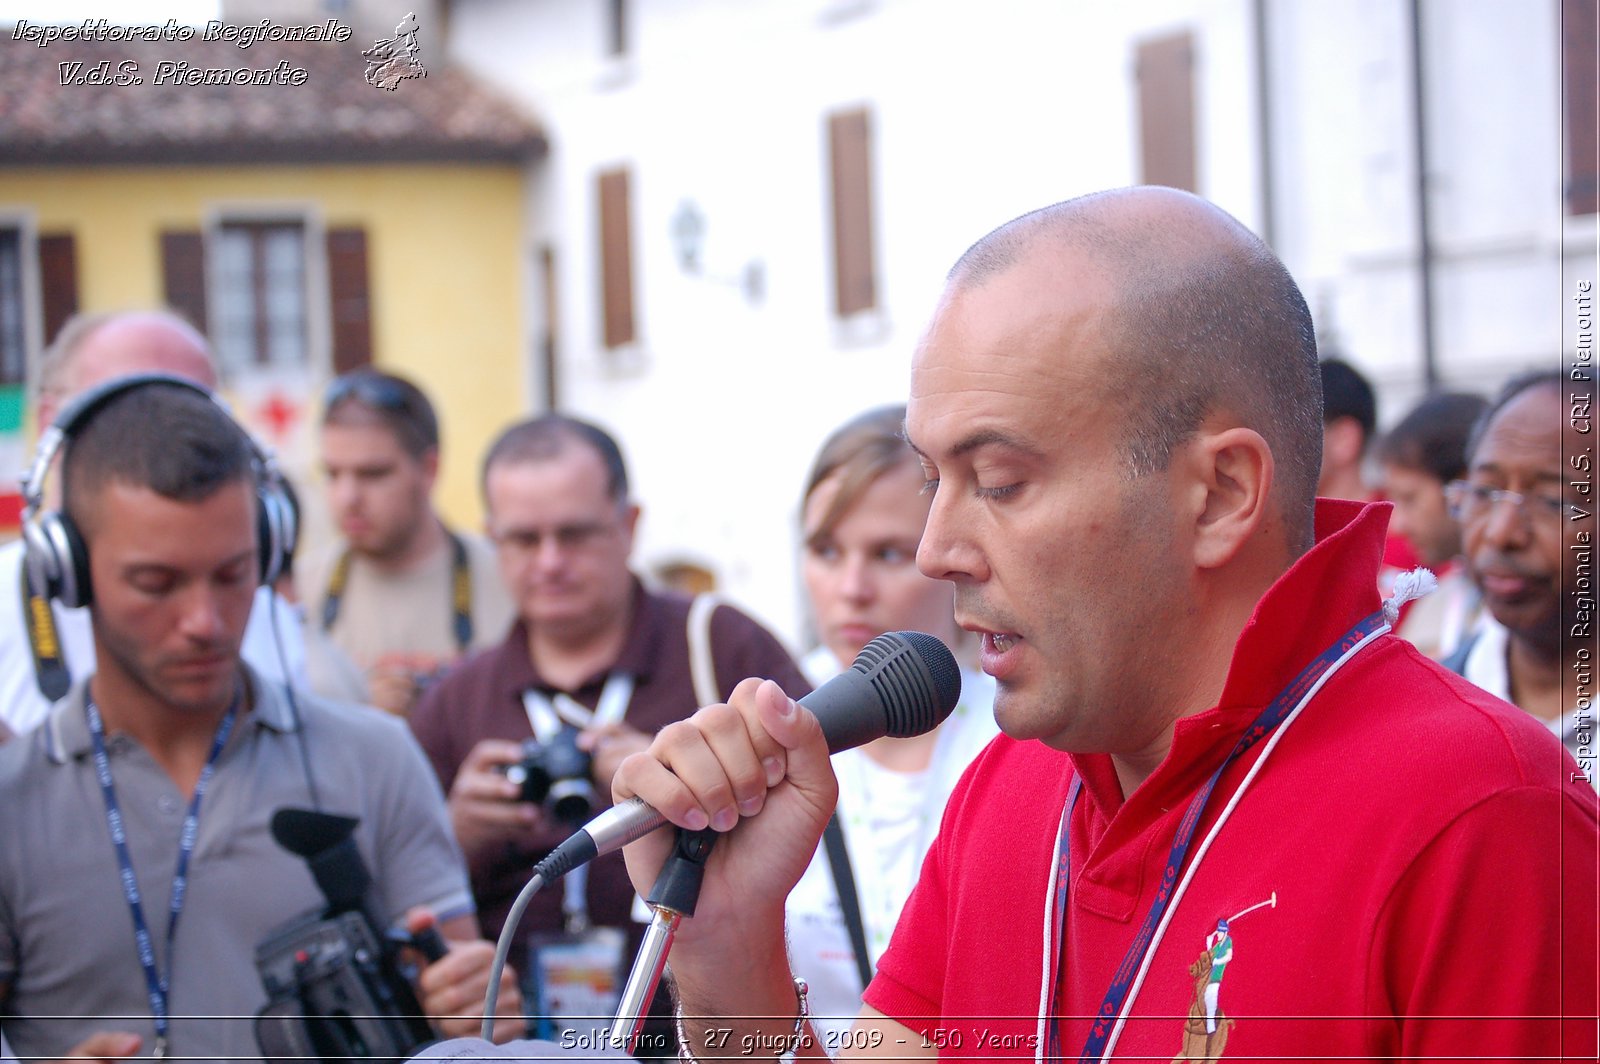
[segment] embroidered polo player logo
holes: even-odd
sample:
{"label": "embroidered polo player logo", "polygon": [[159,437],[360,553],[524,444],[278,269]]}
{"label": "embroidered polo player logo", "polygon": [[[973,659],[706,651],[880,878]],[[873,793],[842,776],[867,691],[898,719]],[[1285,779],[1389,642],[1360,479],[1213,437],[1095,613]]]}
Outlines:
{"label": "embroidered polo player logo", "polygon": [[1178,1055],[1172,1058],[1171,1064],[1214,1064],[1223,1057],[1230,1032],[1236,1021],[1226,1015],[1221,1007],[1221,989],[1228,965],[1235,959],[1235,945],[1230,925],[1241,917],[1259,908],[1276,906],[1276,892],[1269,899],[1248,908],[1230,918],[1219,919],[1214,931],[1206,937],[1203,951],[1187,971],[1194,980],[1194,993],[1184,1025],[1182,1047]]}

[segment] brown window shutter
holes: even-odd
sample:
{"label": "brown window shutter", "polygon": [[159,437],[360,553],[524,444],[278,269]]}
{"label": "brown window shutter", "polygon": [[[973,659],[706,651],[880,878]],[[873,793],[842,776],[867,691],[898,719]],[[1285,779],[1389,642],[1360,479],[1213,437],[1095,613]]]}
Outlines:
{"label": "brown window shutter", "polygon": [[[0,384],[8,385],[25,383],[28,371],[27,328],[27,301],[25,296],[22,231],[16,227],[0,224]],[[5,517],[0,514],[0,525],[5,525]],[[16,528],[14,520],[5,527]]]}
{"label": "brown window shutter", "polygon": [[1184,32],[1144,41],[1136,47],[1136,69],[1140,113],[1141,183],[1162,185],[1198,192],[1195,127],[1194,40],[1192,32]]}
{"label": "brown window shutter", "polygon": [[625,167],[599,173],[599,192],[604,344],[609,350],[632,343],[636,340],[631,253],[631,232],[629,214],[629,172]]}
{"label": "brown window shutter", "polygon": [[1600,210],[1600,188],[1597,184],[1597,172],[1600,168],[1600,145],[1597,141],[1597,125],[1600,121],[1597,111],[1597,39],[1597,5],[1595,0],[1562,0],[1560,15],[1562,42],[1567,171],[1566,199],[1568,213],[1574,215],[1592,214]]}
{"label": "brown window shutter", "polygon": [[367,239],[364,229],[357,227],[329,229],[326,235],[333,371],[342,374],[373,362]]}
{"label": "brown window shutter", "polygon": [[204,334],[208,332],[204,239],[200,231],[166,231],[161,234],[161,249],[164,299],[168,306],[185,317]]}
{"label": "brown window shutter", "polygon": [[835,311],[842,317],[873,309],[877,305],[874,263],[873,217],[871,187],[871,133],[868,112],[864,107],[834,114],[829,117],[829,137],[832,177],[835,284]]}
{"label": "brown window shutter", "polygon": [[68,233],[41,234],[38,239],[38,253],[40,273],[44,343],[50,343],[68,319],[79,311],[77,265],[74,235]]}

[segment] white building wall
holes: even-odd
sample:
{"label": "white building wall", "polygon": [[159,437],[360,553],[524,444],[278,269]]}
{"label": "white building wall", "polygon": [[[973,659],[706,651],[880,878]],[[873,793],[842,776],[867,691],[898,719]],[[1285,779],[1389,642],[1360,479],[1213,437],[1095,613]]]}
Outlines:
{"label": "white building wall", "polygon": [[[1595,276],[1594,218],[1565,219],[1562,195],[1560,72],[1557,4],[1492,0],[1422,0],[1435,356],[1442,387],[1489,392],[1517,369],[1555,366],[1562,343],[1561,277]],[[1380,391],[1380,420],[1391,423],[1424,391],[1419,275],[1410,5],[1404,0],[1351,0],[1336,4],[1297,0],[1268,0],[1273,46],[1273,151],[1278,194],[1278,248],[1306,291],[1325,340],[1369,374]]]}
{"label": "white building wall", "polygon": [[[644,511],[640,566],[687,555],[711,565],[726,591],[800,648],[805,632],[795,573],[798,492],[814,449],[828,430],[866,406],[905,399],[911,353],[950,265],[968,244],[1011,216],[1076,194],[1135,181],[1140,170],[1133,51],[1141,38],[1187,28],[1195,34],[1199,190],[1258,230],[1263,229],[1252,0],[1151,0],[1137,4],[1042,0],[633,0],[626,58],[605,56],[604,4],[588,0],[457,0],[447,18],[452,53],[537,111],[553,148],[530,182],[536,239],[556,248],[561,407],[614,429],[628,455]],[[1593,222],[1562,219],[1556,4],[1471,0],[1424,0],[1436,265],[1435,340],[1445,384],[1486,389],[1524,364],[1553,364],[1560,341],[1562,285],[1594,272]],[[1275,243],[1302,284],[1327,338],[1379,384],[1386,423],[1422,393],[1407,0],[1262,0],[1269,22]],[[880,312],[844,327],[834,317],[826,118],[830,111],[866,103],[871,113]],[[596,172],[621,163],[630,167],[638,345],[608,354],[601,343]],[[766,298],[752,304],[735,287],[683,275],[674,258],[669,221],[683,199],[696,202],[707,219],[706,271],[730,277],[754,260],[764,268]]]}

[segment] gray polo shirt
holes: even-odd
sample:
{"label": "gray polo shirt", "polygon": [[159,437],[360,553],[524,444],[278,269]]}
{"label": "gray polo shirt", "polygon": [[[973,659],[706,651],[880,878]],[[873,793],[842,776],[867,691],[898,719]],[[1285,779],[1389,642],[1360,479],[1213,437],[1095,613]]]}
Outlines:
{"label": "gray polo shirt", "polygon": [[[147,1054],[154,1045],[154,1024],[93,761],[81,683],[34,733],[0,747],[0,984],[11,983],[10,997],[0,1003],[4,1034],[18,1056],[57,1056],[96,1030],[125,1030],[143,1035]],[[237,725],[205,794],[170,970],[171,1054],[204,1059],[260,1058],[252,1020],[266,999],[254,962],[254,947],[279,925],[324,904],[305,862],[280,848],[269,833],[272,814],[282,807],[312,808],[295,716],[282,690],[249,673],[255,706]],[[373,710],[335,703],[296,692],[305,745],[323,810],[360,818],[355,838],[380,893],[379,907],[396,918],[411,906],[428,905],[444,918],[472,910],[467,880],[436,779],[404,723]],[[128,736],[113,733],[107,745],[131,855],[161,971],[169,971],[166,943],[170,894],[187,800],[146,751]]]}

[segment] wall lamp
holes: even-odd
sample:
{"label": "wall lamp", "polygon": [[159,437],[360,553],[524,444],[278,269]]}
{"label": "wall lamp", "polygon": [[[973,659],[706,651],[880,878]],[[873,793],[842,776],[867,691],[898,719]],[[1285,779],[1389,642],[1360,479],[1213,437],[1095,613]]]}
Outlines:
{"label": "wall lamp", "polygon": [[686,274],[740,289],[749,303],[758,304],[764,299],[764,268],[759,260],[751,260],[736,274],[730,275],[711,272],[705,268],[702,258],[708,224],[704,213],[693,200],[684,199],[673,214],[670,224],[671,238],[680,268]]}

